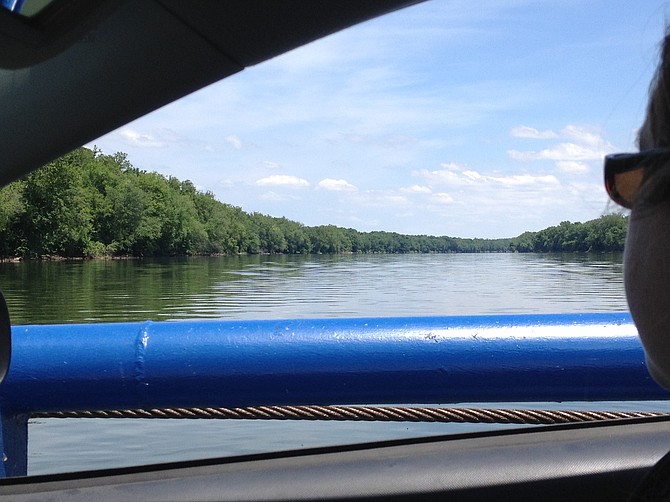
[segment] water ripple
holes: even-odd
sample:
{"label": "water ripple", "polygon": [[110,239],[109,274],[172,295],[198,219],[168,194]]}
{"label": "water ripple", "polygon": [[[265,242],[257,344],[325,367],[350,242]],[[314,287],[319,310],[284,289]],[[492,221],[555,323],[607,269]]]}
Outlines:
{"label": "water ripple", "polygon": [[442,255],[361,255],[192,258],[188,259],[0,264],[0,278],[14,324],[219,318],[224,319],[453,315],[520,313],[561,313],[626,310],[622,276],[621,256],[486,254],[446,254]]}

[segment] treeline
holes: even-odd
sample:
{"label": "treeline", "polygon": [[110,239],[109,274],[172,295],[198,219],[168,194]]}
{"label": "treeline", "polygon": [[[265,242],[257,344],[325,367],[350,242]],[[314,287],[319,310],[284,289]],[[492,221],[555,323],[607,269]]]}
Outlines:
{"label": "treeline", "polygon": [[124,154],[106,155],[84,148],[79,148],[0,190],[0,257],[45,257],[158,256],[281,253],[293,254],[320,253],[424,253],[479,252],[616,251],[622,250],[627,222],[623,216],[609,215],[584,224],[564,222],[558,226],[510,239],[466,239],[420,235],[403,235],[391,232],[362,232],[330,225],[307,227],[297,222],[256,213],[249,214],[234,206],[217,201],[212,193],[198,191],[191,182],[140,170],[132,166]]}
{"label": "treeline", "polygon": [[628,222],[627,217],[617,214],[610,214],[584,223],[572,223],[568,221],[561,222],[558,226],[553,226],[537,232],[527,232],[513,239],[510,247],[510,251],[523,252],[612,252],[623,251]]}

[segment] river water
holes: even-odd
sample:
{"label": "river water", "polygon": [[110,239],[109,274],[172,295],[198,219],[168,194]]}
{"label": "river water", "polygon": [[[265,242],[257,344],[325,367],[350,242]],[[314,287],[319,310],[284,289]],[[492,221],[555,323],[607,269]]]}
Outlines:
{"label": "river water", "polygon": [[[622,255],[446,254],[438,255],[377,255],[198,257],[177,259],[0,263],[0,284],[4,290],[13,324],[69,323],[201,319],[262,319],[340,317],[369,317],[627,311],[622,280]],[[31,420],[29,428],[29,473],[35,474],[141,464],[424,435],[482,430],[483,426],[471,425],[385,423],[63,419]],[[670,409],[665,403],[607,403],[608,409]],[[560,409],[593,408],[593,403],[560,403]],[[556,403],[524,403],[524,406],[556,408]]]}
{"label": "river water", "polygon": [[0,280],[14,324],[101,322],[198,319],[264,319],[326,317],[367,317],[623,311],[627,309],[623,291],[621,255],[456,254],[433,254],[429,255],[345,255],[206,257],[154,260],[128,260],[9,263],[0,264]]}

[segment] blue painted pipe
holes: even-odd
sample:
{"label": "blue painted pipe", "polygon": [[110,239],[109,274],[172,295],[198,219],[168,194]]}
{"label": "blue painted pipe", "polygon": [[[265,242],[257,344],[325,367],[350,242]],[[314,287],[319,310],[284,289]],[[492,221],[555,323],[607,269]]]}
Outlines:
{"label": "blue painted pipe", "polygon": [[667,399],[670,394],[653,382],[647,373],[636,331],[627,314],[589,314],[458,317],[380,318],[258,321],[222,321],[13,326],[13,354],[8,374],[0,389],[3,412],[17,414],[41,411],[175,407],[231,407],[260,405],[374,403],[424,403],[628,400]]}
{"label": "blue painted pipe", "polygon": [[25,0],[2,0],[1,3],[2,7],[3,7],[13,12],[20,12],[23,6]]}

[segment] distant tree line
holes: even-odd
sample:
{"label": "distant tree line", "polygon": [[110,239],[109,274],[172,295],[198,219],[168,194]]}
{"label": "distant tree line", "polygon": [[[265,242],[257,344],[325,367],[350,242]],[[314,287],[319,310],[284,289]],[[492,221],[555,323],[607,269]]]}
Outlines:
{"label": "distant tree line", "polygon": [[628,222],[628,217],[618,214],[610,214],[584,223],[572,223],[568,221],[561,222],[558,226],[553,226],[537,232],[526,232],[513,239],[510,246],[510,251],[523,252],[612,252],[623,251]]}
{"label": "distant tree line", "polygon": [[198,191],[191,182],[140,170],[131,165],[124,153],[106,155],[84,148],[79,148],[27,176],[0,189],[0,257],[46,257],[159,256],[280,253],[291,254],[324,253],[402,253],[619,251],[623,249],[627,220],[621,215],[608,215],[586,223],[565,222],[538,232],[527,232],[512,239],[467,239],[421,235],[405,235],[384,231],[363,232],[331,225],[308,227],[298,222],[256,213],[246,213],[239,208],[216,200],[211,192]]}

